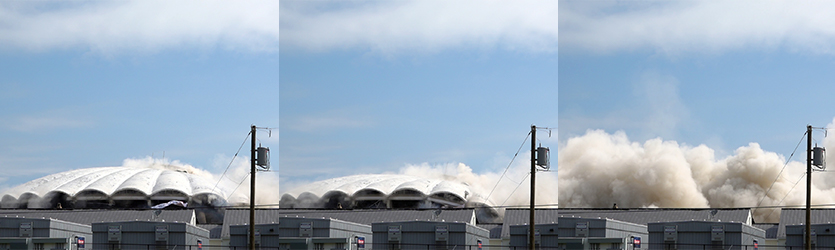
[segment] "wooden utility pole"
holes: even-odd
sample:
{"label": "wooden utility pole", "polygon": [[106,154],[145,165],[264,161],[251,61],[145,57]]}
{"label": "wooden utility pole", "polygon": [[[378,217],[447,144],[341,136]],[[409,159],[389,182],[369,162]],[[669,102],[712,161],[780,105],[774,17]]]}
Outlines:
{"label": "wooden utility pole", "polygon": [[256,167],[256,126],[252,124],[251,128],[251,132],[252,136],[251,141],[251,172],[250,176],[251,180],[250,195],[250,203],[249,226],[249,250],[255,250],[255,209],[254,205],[255,203],[255,189]]}
{"label": "wooden utility pole", "polygon": [[811,182],[812,150],[811,146],[812,144],[812,126],[807,124],[807,184],[806,195],[805,228],[805,249],[811,250],[811,199],[811,190],[812,180]]}
{"label": "wooden utility pole", "polygon": [[534,250],[535,248],[535,197],[535,185],[536,163],[536,145],[535,147],[536,139],[536,126],[532,125],[531,128],[532,139],[531,148],[531,186],[530,197],[529,228],[529,249]]}

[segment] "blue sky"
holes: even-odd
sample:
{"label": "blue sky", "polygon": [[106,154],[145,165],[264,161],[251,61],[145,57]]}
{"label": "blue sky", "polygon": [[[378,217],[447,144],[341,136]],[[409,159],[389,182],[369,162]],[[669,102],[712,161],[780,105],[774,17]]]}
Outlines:
{"label": "blue sky", "polygon": [[[502,172],[533,125],[554,127],[558,124],[557,1],[504,2],[500,1],[413,1],[350,3],[282,1],[281,16],[281,95],[280,188],[284,190],[312,181],[354,174],[397,173],[408,166],[425,165],[441,167],[459,163],[470,166],[476,174]],[[550,139],[543,130],[538,137],[544,146],[557,147],[556,131]],[[527,164],[524,147],[516,164]]]}
{"label": "blue sky", "polygon": [[[0,2],[0,106],[0,191],[48,174],[79,168],[122,165],[123,159],[153,157],[192,165],[217,174],[222,173],[249,131],[249,126],[279,127],[279,57],[278,2],[269,1],[236,3],[184,1],[180,2],[150,1],[96,2],[61,3],[39,2]],[[264,145],[278,148],[277,129],[271,138],[262,133],[258,136]]]}
{"label": "blue sky", "polygon": [[756,141],[762,148],[788,157],[804,133],[806,124],[821,127],[829,125],[835,116],[831,95],[835,90],[832,80],[835,75],[835,33],[832,29],[835,19],[825,13],[831,3],[815,1],[797,5],[785,2],[707,1],[666,2],[560,1],[560,67],[559,121],[561,141],[583,134],[589,129],[602,129],[610,133],[623,130],[631,140],[640,142],[657,137],[693,146],[704,144],[716,150],[718,158],[731,154],[736,148]]}
{"label": "blue sky", "polygon": [[[658,207],[749,207],[799,205],[805,203],[805,156],[803,143],[791,157],[809,125],[833,129],[835,80],[835,18],[829,12],[835,4],[824,1],[790,2],[782,1],[560,1],[559,18],[559,169],[559,187],[561,207]],[[813,174],[812,204],[833,204],[834,185],[828,171]],[[755,222],[779,221],[779,211],[759,208],[753,211]],[[835,141],[820,129],[813,132],[814,144],[832,149]]]}

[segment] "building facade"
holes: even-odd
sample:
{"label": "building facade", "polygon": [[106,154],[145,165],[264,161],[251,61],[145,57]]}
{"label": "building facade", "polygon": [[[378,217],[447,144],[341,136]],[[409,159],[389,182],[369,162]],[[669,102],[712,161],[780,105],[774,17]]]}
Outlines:
{"label": "building facade", "polygon": [[649,234],[648,249],[753,249],[761,243],[765,243],[765,231],[759,228],[739,222],[699,221],[684,221],[682,222],[669,222],[649,223],[648,228]]}
{"label": "building facade", "polygon": [[91,249],[176,249],[183,250],[199,248],[203,243],[209,241],[209,231],[191,224],[179,222],[132,221],[125,222],[114,222],[94,223],[92,226],[93,236]]}
{"label": "building facade", "polygon": [[374,244],[371,245],[372,249],[396,250],[403,249],[422,249],[426,250],[437,249],[478,249],[478,246],[487,243],[490,235],[488,230],[467,223],[455,222],[425,221],[407,221],[403,222],[390,222],[376,223],[372,224]]}
{"label": "building facade", "polygon": [[0,250],[13,249],[70,249],[79,237],[88,240],[92,238],[91,226],[52,219],[16,218],[0,217]]}

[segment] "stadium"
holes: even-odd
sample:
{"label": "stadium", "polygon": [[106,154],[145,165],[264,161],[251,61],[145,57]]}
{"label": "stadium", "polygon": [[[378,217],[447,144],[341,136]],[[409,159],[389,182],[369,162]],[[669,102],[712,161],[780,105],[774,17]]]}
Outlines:
{"label": "stadium", "polygon": [[214,182],[206,178],[172,166],[165,168],[150,167],[105,167],[80,169],[49,175],[26,183],[11,189],[2,198],[2,208],[146,208],[173,200],[183,201],[189,204],[216,205],[221,205],[225,203],[225,194],[220,190],[214,188]]}
{"label": "stadium", "polygon": [[282,195],[278,207],[291,209],[297,208],[348,209],[428,209],[451,208],[475,208],[479,222],[491,222],[499,220],[500,215],[491,202],[485,199],[485,195],[475,191],[466,183],[450,180],[433,179],[404,175],[383,174],[381,175],[357,175],[335,178],[321,181],[302,186]]}

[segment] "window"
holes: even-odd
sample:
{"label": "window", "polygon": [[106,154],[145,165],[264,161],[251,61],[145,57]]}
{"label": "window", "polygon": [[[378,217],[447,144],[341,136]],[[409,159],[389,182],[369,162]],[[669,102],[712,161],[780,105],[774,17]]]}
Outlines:
{"label": "window", "polygon": [[611,243],[611,245],[609,249],[624,249],[622,248],[620,243]]}
{"label": "window", "polygon": [[279,243],[278,249],[281,250],[289,250],[290,248],[290,244],[286,243],[281,243],[280,245]]}
{"label": "window", "polygon": [[591,243],[590,246],[590,250],[600,250],[600,244],[598,243]]}
{"label": "window", "polygon": [[37,250],[44,250],[44,244],[42,243],[35,243],[34,246],[34,248],[32,249]]}
{"label": "window", "polygon": [[324,243],[314,243],[314,250],[324,250]]}
{"label": "window", "polygon": [[336,249],[346,249],[345,247],[345,243],[336,243],[335,246]]}

